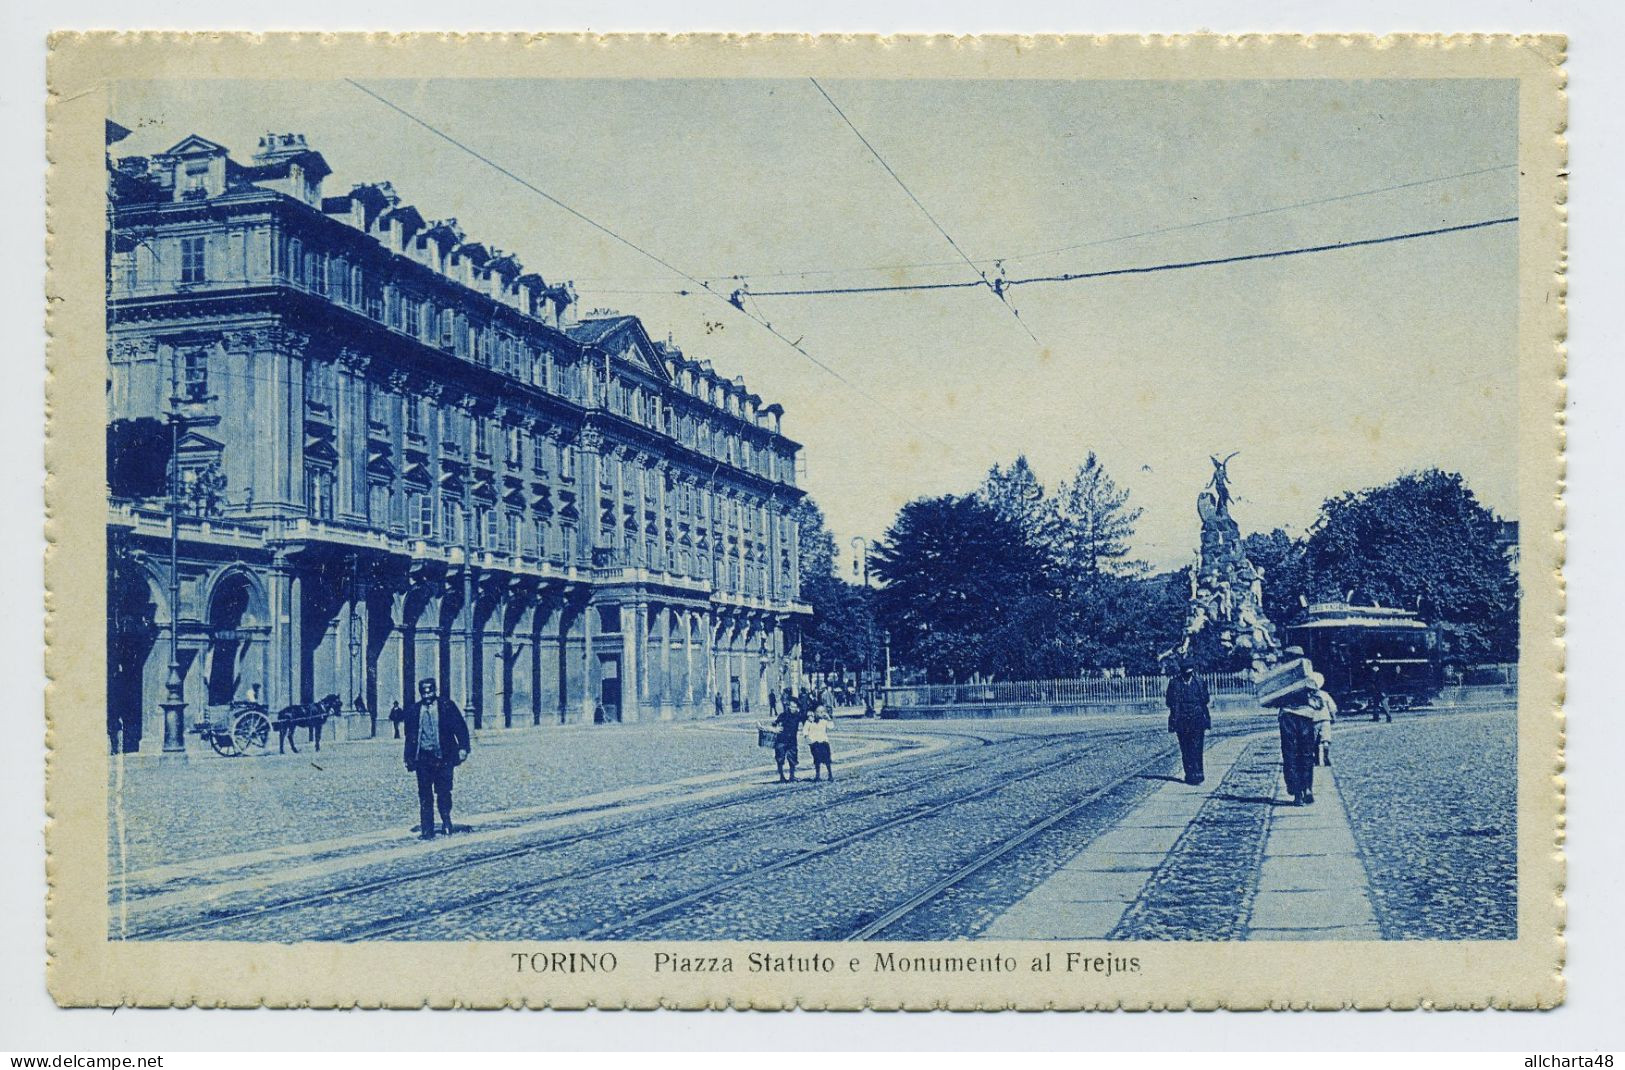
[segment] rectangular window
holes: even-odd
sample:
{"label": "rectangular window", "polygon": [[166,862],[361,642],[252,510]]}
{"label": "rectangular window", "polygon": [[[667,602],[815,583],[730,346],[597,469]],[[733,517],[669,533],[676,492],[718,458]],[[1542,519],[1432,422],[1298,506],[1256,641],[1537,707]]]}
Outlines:
{"label": "rectangular window", "polygon": [[113,258],[112,271],[112,276],[115,287],[125,290],[133,290],[137,284],[137,267],[136,254],[132,251],[115,253]]}
{"label": "rectangular window", "polygon": [[185,237],[180,240],[181,258],[180,268],[181,272],[180,279],[181,283],[199,283],[205,281],[205,238],[201,236]]}
{"label": "rectangular window", "polygon": [[461,502],[453,498],[448,498],[444,501],[443,510],[442,540],[447,543],[455,545],[460,544],[464,541],[464,533],[463,514]]}
{"label": "rectangular window", "polygon": [[449,308],[441,311],[441,328],[440,343],[443,348],[453,348],[455,333],[455,313]]}
{"label": "rectangular window", "polygon": [[389,416],[389,395],[379,388],[369,388],[367,392],[369,422],[374,428],[387,429],[390,423]]}
{"label": "rectangular window", "polygon": [[200,198],[206,196],[209,167],[209,162],[191,162],[185,165],[182,180],[182,199]]}
{"label": "rectangular window", "polygon": [[506,463],[513,468],[520,468],[523,464],[523,430],[517,426],[510,426],[507,431],[507,450]]}
{"label": "rectangular window", "polygon": [[427,539],[433,537],[433,522],[434,518],[433,499],[430,495],[414,492],[409,495],[409,521],[412,526],[413,534],[422,539]]}
{"label": "rectangular window", "polygon": [[190,401],[202,401],[208,397],[208,374],[207,351],[200,349],[186,351],[182,358],[182,368],[181,385],[183,398]]}
{"label": "rectangular window", "polygon": [[422,399],[410,397],[404,400],[404,430],[407,435],[416,438],[422,438]]}
{"label": "rectangular window", "polygon": [[508,513],[509,551],[518,556],[523,550],[522,531],[522,517],[517,513]]}
{"label": "rectangular window", "polygon": [[473,521],[470,533],[471,545],[476,548],[483,548],[486,544],[484,540],[488,520],[489,510],[483,506],[475,506],[473,512]]}
{"label": "rectangular window", "polygon": [[472,448],[475,455],[483,457],[488,455],[488,448],[485,421],[482,417],[475,416],[471,418],[472,428]]}
{"label": "rectangular window", "polygon": [[324,469],[311,469],[307,471],[306,488],[306,504],[309,516],[313,519],[322,520],[331,520],[333,515],[333,477],[331,472]]}

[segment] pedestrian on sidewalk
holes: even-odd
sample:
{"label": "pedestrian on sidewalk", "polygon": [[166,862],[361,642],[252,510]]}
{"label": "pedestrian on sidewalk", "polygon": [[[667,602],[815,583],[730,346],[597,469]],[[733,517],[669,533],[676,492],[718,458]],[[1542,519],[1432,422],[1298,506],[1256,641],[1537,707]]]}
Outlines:
{"label": "pedestrian on sidewalk", "polygon": [[[781,710],[771,723],[778,728],[778,734],[775,741],[774,754],[780,782],[794,782],[798,760],[798,734],[805,717],[794,709],[786,708]],[[786,767],[788,767],[788,779],[786,775]]]}
{"label": "pedestrian on sidewalk", "polygon": [[829,781],[834,782],[829,736],[829,730],[833,722],[833,716],[827,708],[821,706],[816,709],[805,727],[805,733],[815,770],[814,782],[820,781],[820,768],[827,772]]}
{"label": "pedestrian on sidewalk", "polygon": [[1205,778],[1203,759],[1205,733],[1211,724],[1209,691],[1205,682],[1196,676],[1194,664],[1185,659],[1167,687],[1165,702],[1169,711],[1168,730],[1178,737],[1186,785],[1201,785]]}
{"label": "pedestrian on sidewalk", "polygon": [[723,698],[720,692],[714,694],[714,711],[713,716],[720,717],[724,711],[724,707]]}
{"label": "pedestrian on sidewalk", "polygon": [[438,807],[442,832],[449,835],[453,832],[452,813],[452,797],[454,769],[469,757],[470,737],[465,717],[453,701],[438,694],[436,681],[430,677],[419,683],[419,700],[413,714],[405,722],[404,760],[407,770],[416,773],[420,813],[419,835],[424,841],[435,837],[435,812]]}
{"label": "pedestrian on sidewalk", "polygon": [[398,699],[392,703],[389,715],[389,719],[393,727],[394,738],[400,739],[402,734],[402,727],[405,720],[405,713]]}
{"label": "pedestrian on sidewalk", "polygon": [[1297,806],[1314,803],[1313,779],[1322,724],[1329,724],[1335,714],[1336,706],[1330,695],[1323,690],[1324,678],[1317,672],[1310,675],[1311,687],[1280,709],[1278,716],[1284,776],[1287,791]]}

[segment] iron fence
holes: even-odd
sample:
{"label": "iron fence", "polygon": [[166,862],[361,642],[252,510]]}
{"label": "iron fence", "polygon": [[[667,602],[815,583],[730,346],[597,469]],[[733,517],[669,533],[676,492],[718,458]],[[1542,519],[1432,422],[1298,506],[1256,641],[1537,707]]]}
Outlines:
{"label": "iron fence", "polygon": [[[1096,677],[1039,681],[1008,681],[977,684],[919,685],[884,689],[886,705],[900,707],[1036,705],[1084,706],[1131,704],[1163,700],[1170,678],[1158,675],[1139,676]],[[1248,673],[1200,673],[1212,696],[1252,694],[1253,684]]]}

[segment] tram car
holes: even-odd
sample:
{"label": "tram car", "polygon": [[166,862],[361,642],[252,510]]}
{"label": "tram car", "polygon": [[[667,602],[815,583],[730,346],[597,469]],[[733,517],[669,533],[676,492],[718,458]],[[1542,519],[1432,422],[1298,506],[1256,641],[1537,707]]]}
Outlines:
{"label": "tram car", "polygon": [[1443,654],[1440,631],[1411,612],[1402,609],[1329,603],[1310,605],[1300,619],[1285,628],[1289,645],[1300,646],[1324,680],[1324,686],[1343,712],[1369,711],[1386,703],[1389,710],[1413,708],[1433,701],[1443,686]]}

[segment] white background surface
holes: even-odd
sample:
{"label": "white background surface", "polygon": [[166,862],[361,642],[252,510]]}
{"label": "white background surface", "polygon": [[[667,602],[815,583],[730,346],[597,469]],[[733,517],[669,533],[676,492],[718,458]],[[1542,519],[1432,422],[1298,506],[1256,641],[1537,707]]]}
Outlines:
{"label": "white background surface", "polygon": [[[1168,0],[936,3],[847,0],[800,6],[754,0],[614,3],[445,5],[413,0],[343,3],[325,0],[230,5],[203,0],[11,3],[0,17],[0,117],[8,147],[0,176],[8,255],[0,259],[6,371],[0,404],[0,576],[10,613],[0,619],[0,681],[4,682],[0,825],[6,879],[0,886],[0,1051],[36,1053],[106,1051],[649,1047],[790,1050],[805,1048],[1412,1049],[1589,1052],[1625,1047],[1619,979],[1625,969],[1619,890],[1624,886],[1618,764],[1625,739],[1617,662],[1625,607],[1621,578],[1621,338],[1625,336],[1621,234],[1625,128],[1625,19],[1610,2],[1268,2],[1237,0],[1182,5]],[[203,1012],[57,1010],[44,990],[43,853],[42,570],[44,83],[46,33],[70,28],[844,31],[867,32],[1495,31],[1568,33],[1571,123],[1569,565],[1569,1000],[1551,1013],[971,1015],[599,1013]]]}

